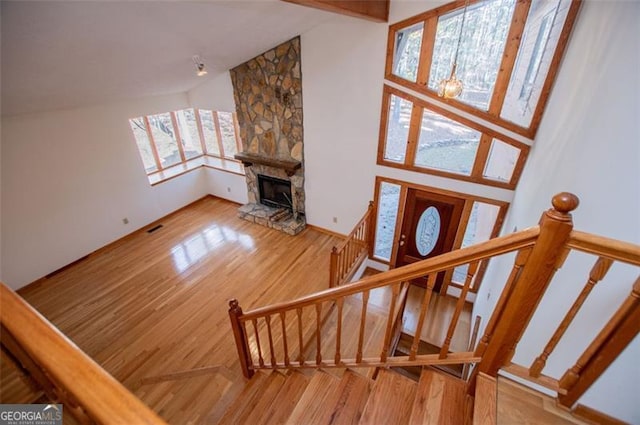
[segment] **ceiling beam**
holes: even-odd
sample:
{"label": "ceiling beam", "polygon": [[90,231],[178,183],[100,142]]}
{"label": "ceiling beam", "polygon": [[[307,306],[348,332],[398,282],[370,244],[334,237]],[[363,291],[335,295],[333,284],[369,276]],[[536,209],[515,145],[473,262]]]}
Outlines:
{"label": "ceiling beam", "polygon": [[389,0],[282,0],[292,3],[315,8],[377,22],[388,22],[389,6]]}

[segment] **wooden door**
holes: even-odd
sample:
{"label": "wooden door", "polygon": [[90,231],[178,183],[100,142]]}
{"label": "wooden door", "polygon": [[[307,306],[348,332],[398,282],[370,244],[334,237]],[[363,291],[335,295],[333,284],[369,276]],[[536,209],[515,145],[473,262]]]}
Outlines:
{"label": "wooden door", "polygon": [[[398,242],[395,267],[398,267],[448,252],[452,250],[465,201],[464,199],[412,189],[408,189]],[[438,276],[434,290],[439,291],[442,285],[445,273],[441,272]],[[426,278],[420,278],[411,282],[426,287]]]}

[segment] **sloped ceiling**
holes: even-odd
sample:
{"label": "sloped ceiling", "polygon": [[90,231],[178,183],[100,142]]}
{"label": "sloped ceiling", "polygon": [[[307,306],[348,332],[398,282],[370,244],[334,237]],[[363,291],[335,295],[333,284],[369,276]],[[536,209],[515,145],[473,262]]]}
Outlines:
{"label": "sloped ceiling", "polygon": [[[3,115],[13,115],[106,103],[131,98],[184,92],[194,88],[216,73],[224,72],[274,46],[333,18],[331,13],[298,6],[276,0],[244,0],[202,2],[170,1],[1,1],[1,95]],[[202,56],[210,75],[200,78],[195,75],[194,54]]]}

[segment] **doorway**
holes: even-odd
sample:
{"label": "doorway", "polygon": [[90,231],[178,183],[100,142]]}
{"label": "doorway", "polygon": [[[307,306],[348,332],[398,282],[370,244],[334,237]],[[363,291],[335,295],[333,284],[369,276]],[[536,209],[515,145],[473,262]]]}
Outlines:
{"label": "doorway", "polygon": [[[426,191],[409,187],[400,219],[400,232],[397,244],[397,252],[393,267],[399,267],[449,252],[453,249],[466,199]],[[441,272],[437,277],[434,289],[437,293],[441,289],[445,273]],[[425,287],[427,280],[425,276],[414,280],[412,283]]]}

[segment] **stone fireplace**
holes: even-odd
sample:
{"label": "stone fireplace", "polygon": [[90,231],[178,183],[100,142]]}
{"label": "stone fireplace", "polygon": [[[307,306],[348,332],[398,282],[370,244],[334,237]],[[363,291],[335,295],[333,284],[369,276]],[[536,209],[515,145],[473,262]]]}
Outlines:
{"label": "stone fireplace", "polygon": [[[300,38],[297,37],[274,48],[230,70],[243,150],[235,156],[245,164],[249,203],[240,207],[239,214],[241,218],[295,235],[305,228],[305,210],[302,103],[302,79],[300,67]],[[263,182],[275,183],[279,198],[278,202],[265,198]]]}

